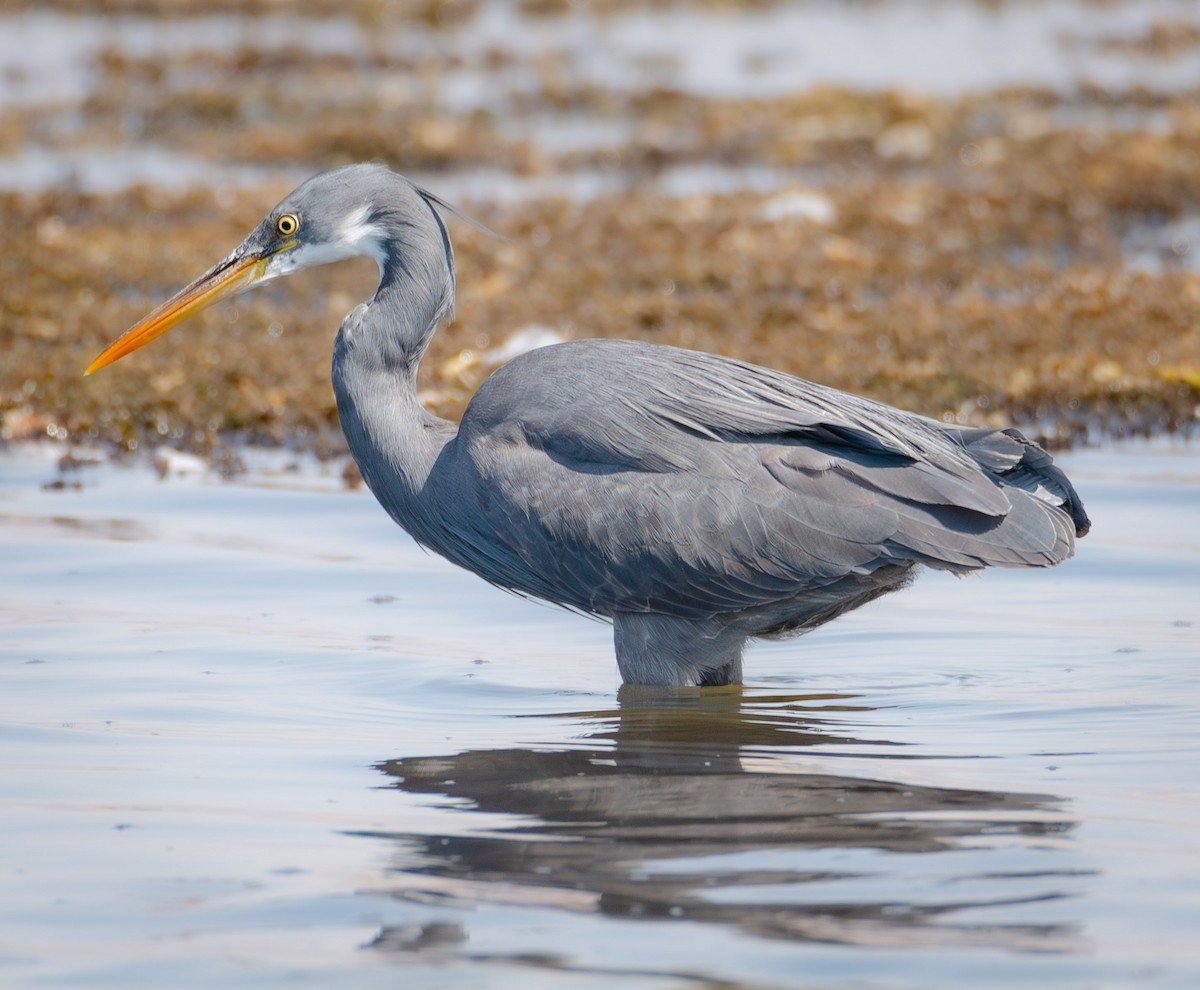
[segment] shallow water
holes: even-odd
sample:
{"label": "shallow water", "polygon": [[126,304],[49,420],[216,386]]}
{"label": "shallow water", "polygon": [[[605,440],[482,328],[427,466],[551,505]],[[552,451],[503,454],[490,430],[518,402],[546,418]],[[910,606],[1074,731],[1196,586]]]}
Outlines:
{"label": "shallow water", "polygon": [[286,458],[261,456],[241,482],[102,464],[59,475],[53,444],[9,451],[0,461],[0,878],[0,985],[7,987],[315,986],[528,987],[1091,987],[1200,985],[1200,848],[1196,832],[1200,718],[1200,452],[1161,445],[1063,455],[1096,521],[1077,558],[1052,572],[999,572],[962,582],[937,574],[801,640],[760,646],[750,656],[745,690],[619,691],[607,627],[508,596],[416,549],[364,492],[343,491],[338,465],[284,470]]}

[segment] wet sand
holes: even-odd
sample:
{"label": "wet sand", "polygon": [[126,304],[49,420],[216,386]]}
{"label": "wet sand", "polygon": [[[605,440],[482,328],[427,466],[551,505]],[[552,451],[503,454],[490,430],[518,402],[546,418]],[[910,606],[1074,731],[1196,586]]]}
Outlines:
{"label": "wet sand", "polygon": [[[5,297],[0,315],[0,440],[49,434],[122,446],[162,441],[203,453],[245,441],[340,452],[327,371],[331,338],[343,315],[374,288],[370,262],[314,273],[227,304],[104,375],[84,381],[79,372],[109,339],[226,253],[297,180],[327,165],[377,158],[411,174],[509,239],[501,242],[454,223],[460,290],[456,322],[436,338],[423,378],[430,405],[453,417],[513,338],[537,329],[560,338],[628,336],[728,353],[942,418],[982,424],[1017,422],[1057,446],[1106,437],[1194,432],[1200,400],[1197,252],[1200,193],[1200,45],[1186,4],[927,5],[902,1],[839,14],[835,5],[769,5],[743,16],[721,7],[673,5],[640,13],[618,5],[444,5],[385,14],[368,5],[339,19],[197,17],[178,5],[121,7],[122,15],[6,14],[7,101],[0,122]],[[70,58],[52,75],[29,53],[50,40]]]}

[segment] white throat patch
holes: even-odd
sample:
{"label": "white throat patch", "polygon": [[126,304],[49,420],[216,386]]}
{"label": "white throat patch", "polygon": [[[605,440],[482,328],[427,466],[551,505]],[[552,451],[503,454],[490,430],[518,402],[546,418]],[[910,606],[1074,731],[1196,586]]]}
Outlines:
{"label": "white throat patch", "polygon": [[373,205],[368,203],[361,206],[354,212],[345,218],[340,228],[343,243],[354,246],[353,256],[369,255],[382,265],[386,257],[381,240],[379,229],[368,220],[374,211]]}

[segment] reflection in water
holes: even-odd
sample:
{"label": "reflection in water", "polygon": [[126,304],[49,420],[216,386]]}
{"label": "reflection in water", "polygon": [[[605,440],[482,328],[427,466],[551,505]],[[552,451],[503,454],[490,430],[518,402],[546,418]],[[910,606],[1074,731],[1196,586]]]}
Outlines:
{"label": "reflection in water", "polygon": [[[1074,947],[1071,926],[1032,919],[1021,907],[1069,896],[1074,873],[1047,862],[1072,829],[1053,796],[933,787],[794,769],[805,762],[833,763],[817,746],[864,744],[827,725],[825,713],[857,711],[844,696],[752,696],[741,689],[673,690],[625,688],[619,711],[574,713],[589,730],[578,746],[559,750],[505,749],[389,761],[378,766],[405,792],[444,795],[465,815],[459,834],[368,833],[402,843],[388,889],[393,896],[439,904],[501,903],[539,906],[633,918],[683,919],[734,926],[763,937],[863,945],[983,945],[1011,950],[1055,951]],[[374,948],[420,949],[428,933],[383,930]],[[516,824],[472,826],[471,816],[477,812],[521,816]],[[947,854],[939,870],[924,856],[914,869],[912,854]],[[905,761],[906,773],[921,764]]]}

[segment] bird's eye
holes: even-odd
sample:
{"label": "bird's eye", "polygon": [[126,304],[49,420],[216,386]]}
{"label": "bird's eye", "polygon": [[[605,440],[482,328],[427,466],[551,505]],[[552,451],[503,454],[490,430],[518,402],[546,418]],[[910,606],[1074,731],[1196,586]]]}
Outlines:
{"label": "bird's eye", "polygon": [[299,220],[295,215],[289,214],[284,214],[277,218],[275,225],[277,233],[282,236],[289,236],[293,235],[297,232],[299,225]]}

